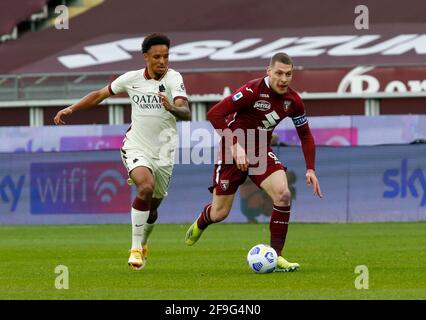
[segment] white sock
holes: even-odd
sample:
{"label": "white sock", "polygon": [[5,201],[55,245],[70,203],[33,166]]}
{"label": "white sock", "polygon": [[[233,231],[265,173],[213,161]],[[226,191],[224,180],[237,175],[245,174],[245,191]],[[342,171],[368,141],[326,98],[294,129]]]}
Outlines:
{"label": "white sock", "polygon": [[131,207],[132,232],[132,249],[142,249],[142,243],[143,227],[147,220],[149,216],[149,211],[141,211]]}
{"label": "white sock", "polygon": [[141,242],[142,246],[146,244],[151,233],[155,225],[156,224],[153,224],[145,223],[143,227],[142,236],[142,240]]}

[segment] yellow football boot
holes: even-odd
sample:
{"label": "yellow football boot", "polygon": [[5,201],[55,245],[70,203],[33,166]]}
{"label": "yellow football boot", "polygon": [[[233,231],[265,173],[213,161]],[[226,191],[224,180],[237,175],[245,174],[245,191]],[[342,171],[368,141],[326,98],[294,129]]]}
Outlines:
{"label": "yellow football boot", "polygon": [[277,265],[275,271],[278,272],[290,272],[297,271],[300,269],[300,265],[297,263],[293,263],[289,262],[281,256],[278,256],[278,258]]}
{"label": "yellow football boot", "polygon": [[197,219],[190,227],[187,231],[186,233],[185,240],[185,244],[189,246],[191,246],[195,244],[198,241],[202,234],[204,230],[198,228],[197,221]]}

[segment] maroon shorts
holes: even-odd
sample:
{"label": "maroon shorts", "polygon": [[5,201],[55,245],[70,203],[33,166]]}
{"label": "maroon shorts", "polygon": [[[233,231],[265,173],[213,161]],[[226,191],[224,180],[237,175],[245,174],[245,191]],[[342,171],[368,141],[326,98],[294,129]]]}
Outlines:
{"label": "maroon shorts", "polygon": [[230,195],[235,193],[240,185],[244,183],[247,177],[247,176],[260,188],[261,183],[270,175],[276,171],[281,170],[287,171],[287,169],[278,159],[273,152],[268,152],[266,168],[261,174],[249,174],[249,171],[242,171],[238,169],[235,163],[231,164],[221,164],[219,163],[215,165],[215,170],[213,176],[213,185],[208,189],[212,194],[215,188],[217,195]]}

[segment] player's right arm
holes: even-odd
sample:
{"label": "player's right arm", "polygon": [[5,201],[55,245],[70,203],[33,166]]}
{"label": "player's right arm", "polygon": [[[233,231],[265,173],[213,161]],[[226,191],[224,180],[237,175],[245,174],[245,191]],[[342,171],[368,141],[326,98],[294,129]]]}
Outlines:
{"label": "player's right arm", "polygon": [[225,119],[228,115],[237,113],[241,109],[249,107],[253,105],[255,98],[255,89],[250,87],[250,83],[240,88],[231,95],[225,98],[211,108],[207,114],[207,118],[220,135],[224,138],[225,145],[231,144],[232,146],[230,151],[238,169],[244,171],[248,170],[249,164],[245,149],[238,142],[232,131],[228,126]]}
{"label": "player's right arm", "polygon": [[96,106],[100,103],[105,99],[111,96],[111,92],[110,91],[109,86],[105,86],[104,88],[91,92],[74,104],[70,106],[59,111],[54,118],[54,123],[57,125],[65,124],[64,118],[77,111],[85,109]]}
{"label": "player's right arm", "polygon": [[207,114],[207,118],[212,124],[215,129],[224,131],[225,129],[229,129],[227,124],[225,120],[228,115],[233,114],[246,107],[251,106],[254,102],[255,98],[254,89],[250,88],[250,84],[247,84],[240,88],[231,95],[225,98],[215,105],[209,110]]}

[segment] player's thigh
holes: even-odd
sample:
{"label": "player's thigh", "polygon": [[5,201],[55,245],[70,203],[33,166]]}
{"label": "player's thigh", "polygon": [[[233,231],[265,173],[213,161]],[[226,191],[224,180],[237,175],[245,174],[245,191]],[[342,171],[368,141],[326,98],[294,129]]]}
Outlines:
{"label": "player's thigh", "polygon": [[145,155],[141,150],[133,148],[127,148],[123,146],[120,151],[123,163],[127,170],[129,177],[128,183],[136,185],[138,189],[142,187],[154,187],[154,178],[153,171],[154,168],[150,160],[149,156]]}
{"label": "player's thigh", "polygon": [[273,152],[269,151],[267,154],[267,158],[266,169],[263,173],[256,175],[250,175],[251,180],[268,194],[275,204],[280,205],[288,205],[291,198],[290,192],[288,187],[288,183],[286,173],[286,167],[282,165],[282,164]]}
{"label": "player's thigh", "polygon": [[213,189],[216,195],[231,195],[235,194],[239,186],[246,180],[248,172],[239,170],[235,164],[222,164],[220,163],[215,165],[213,177],[213,184],[209,187],[209,191],[213,193]]}
{"label": "player's thigh", "polygon": [[169,166],[165,167],[156,167],[155,170],[154,174],[155,186],[153,196],[153,198],[156,198],[161,199],[167,196],[172,173],[173,167]]}
{"label": "player's thigh", "polygon": [[150,168],[149,167],[141,166],[137,166],[130,171],[129,175],[131,179],[132,179],[138,190],[138,192],[143,192],[144,190],[146,191],[153,192],[155,187],[155,181],[154,176]]}
{"label": "player's thigh", "polygon": [[235,195],[235,193],[227,195],[220,195],[216,194],[216,190],[217,189],[213,190],[213,197],[211,211],[210,210],[210,215],[213,221],[221,221],[226,218],[229,214],[232,207],[233,202]]}
{"label": "player's thigh", "polygon": [[245,180],[247,176],[247,172],[240,171],[235,164],[223,164],[219,163],[215,165],[213,177],[213,185],[209,189],[213,194],[212,207],[210,213],[213,221],[220,221],[224,219],[228,216],[231,209],[235,193],[237,192],[238,188]]}
{"label": "player's thigh", "polygon": [[283,202],[287,203],[290,201],[291,197],[288,185],[287,177],[284,169],[280,169],[273,172],[268,176],[260,183],[260,187],[269,195],[276,204]]}

